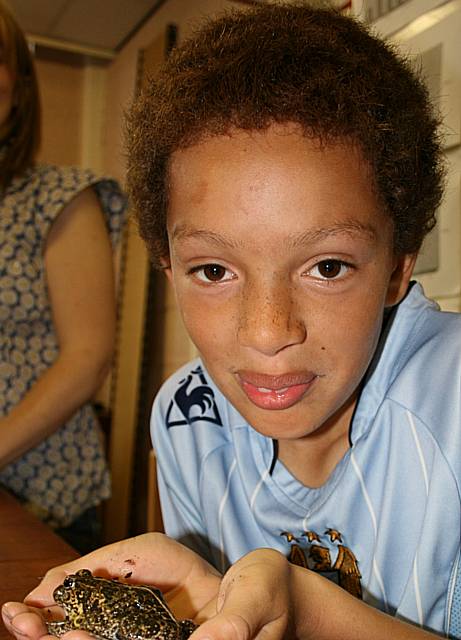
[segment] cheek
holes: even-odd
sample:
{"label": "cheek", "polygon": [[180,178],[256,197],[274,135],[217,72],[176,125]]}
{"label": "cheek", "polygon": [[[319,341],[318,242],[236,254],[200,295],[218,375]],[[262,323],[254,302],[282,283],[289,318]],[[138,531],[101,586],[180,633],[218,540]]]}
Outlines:
{"label": "cheek", "polygon": [[307,329],[308,341],[316,343],[319,355],[327,370],[338,372],[342,370],[344,376],[355,376],[355,372],[362,375],[375,351],[381,330],[384,306],[383,302],[379,296],[375,298],[361,296],[354,300],[343,301],[335,300],[333,305],[328,304],[328,310],[323,304],[314,318],[311,314]]}
{"label": "cheek", "polygon": [[218,349],[219,345],[223,345],[225,341],[225,336],[228,325],[228,317],[224,309],[224,305],[215,304],[204,307],[203,301],[197,296],[181,291],[177,291],[177,302],[183,321],[185,327],[192,341],[201,354],[205,354],[209,351],[214,351]]}
{"label": "cheek", "polygon": [[179,300],[183,321],[189,335],[199,352],[208,363],[220,361],[235,354],[237,346],[237,330],[235,312],[224,302],[218,302],[208,305],[204,308],[203,300],[198,301],[188,300]]}
{"label": "cheek", "polygon": [[377,308],[373,305],[364,304],[362,308],[353,313],[345,314],[342,322],[343,332],[342,330],[344,347],[343,356],[347,359],[353,374],[354,370],[364,374],[374,354],[379,338],[382,326],[383,308]]}

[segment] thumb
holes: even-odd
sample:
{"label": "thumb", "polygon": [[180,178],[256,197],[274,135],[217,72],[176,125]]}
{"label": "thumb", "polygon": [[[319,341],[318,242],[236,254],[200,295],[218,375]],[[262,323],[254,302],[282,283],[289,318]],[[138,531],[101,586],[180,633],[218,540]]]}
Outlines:
{"label": "thumb", "polygon": [[276,551],[265,549],[250,553],[231,567],[222,580],[217,602],[218,614],[201,625],[194,633],[190,640],[280,640],[286,635],[290,617],[289,589],[287,579],[286,559]]}
{"label": "thumb", "polygon": [[190,638],[190,640],[249,640],[257,637],[255,630],[247,619],[239,613],[233,612],[226,609],[226,611],[218,614],[211,619],[200,625]]}

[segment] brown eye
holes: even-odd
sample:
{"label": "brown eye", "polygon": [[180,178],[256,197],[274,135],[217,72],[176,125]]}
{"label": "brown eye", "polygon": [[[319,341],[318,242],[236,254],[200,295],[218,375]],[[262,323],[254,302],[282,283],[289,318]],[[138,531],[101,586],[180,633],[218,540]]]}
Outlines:
{"label": "brown eye", "polygon": [[222,266],[217,264],[211,264],[203,267],[203,273],[207,280],[215,282],[219,281],[223,279],[226,273],[226,269]]}
{"label": "brown eye", "polygon": [[233,271],[218,263],[210,263],[204,264],[192,268],[188,273],[198,280],[206,284],[219,283],[224,283],[234,279],[236,275]]}
{"label": "brown eye", "polygon": [[330,279],[336,277],[341,274],[342,270],[345,265],[341,262],[337,260],[326,260],[321,262],[317,265],[318,273],[324,278]]}
{"label": "brown eye", "polygon": [[209,282],[218,282],[223,279],[226,274],[226,269],[219,264],[206,264],[205,266],[200,268],[200,270],[203,275],[201,279],[206,280]]}

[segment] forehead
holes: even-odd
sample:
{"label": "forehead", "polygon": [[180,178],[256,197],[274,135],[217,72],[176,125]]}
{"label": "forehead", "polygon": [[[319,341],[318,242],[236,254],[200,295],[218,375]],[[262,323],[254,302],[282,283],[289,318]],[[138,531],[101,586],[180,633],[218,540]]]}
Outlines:
{"label": "forehead", "polygon": [[[250,131],[235,129],[225,135],[207,136],[195,145],[173,152],[170,167],[170,176],[174,187],[177,183],[194,185],[206,175],[210,178],[219,174],[220,167],[239,173],[242,179],[247,175],[249,180],[254,179],[256,169],[268,172],[284,170],[289,173],[292,180],[304,182],[307,176],[316,174],[324,174],[326,168],[328,175],[334,174],[339,178],[361,177],[360,185],[370,192],[373,186],[373,175],[369,164],[358,146],[347,140],[342,139],[326,142],[305,135],[300,126],[294,123],[274,124],[262,131]],[[315,171],[321,164],[321,170]]]}
{"label": "forehead", "polygon": [[250,225],[250,220],[263,222],[270,216],[293,223],[334,224],[359,216],[361,223],[369,223],[364,218],[370,218],[377,226],[390,224],[389,218],[383,214],[377,198],[371,168],[358,147],[343,139],[327,143],[305,136],[298,125],[291,123],[274,125],[263,131],[253,132],[235,130],[226,135],[210,137],[191,147],[175,152],[170,167],[170,204],[168,218],[169,229],[176,225],[201,223],[204,215],[209,223],[211,211],[216,222],[232,215],[234,225],[238,225],[239,214],[243,214],[245,225]]}

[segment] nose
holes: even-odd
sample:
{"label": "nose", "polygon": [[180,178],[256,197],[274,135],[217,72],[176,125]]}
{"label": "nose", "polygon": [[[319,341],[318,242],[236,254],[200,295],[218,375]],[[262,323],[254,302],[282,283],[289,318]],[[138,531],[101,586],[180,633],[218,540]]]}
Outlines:
{"label": "nose", "polygon": [[301,316],[293,291],[288,283],[280,282],[273,282],[263,285],[250,282],[243,293],[239,312],[238,339],[241,345],[255,350],[267,356],[275,355],[287,347],[303,343],[307,336],[307,332],[304,320]]}

